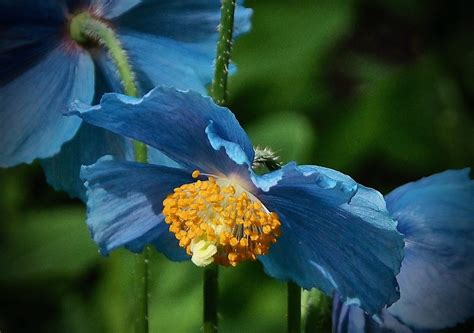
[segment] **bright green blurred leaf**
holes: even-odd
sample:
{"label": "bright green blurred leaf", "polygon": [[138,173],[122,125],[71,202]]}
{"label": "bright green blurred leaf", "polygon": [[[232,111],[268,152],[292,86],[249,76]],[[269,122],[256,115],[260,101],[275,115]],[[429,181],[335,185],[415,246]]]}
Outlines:
{"label": "bright green blurred leaf", "polygon": [[0,266],[2,270],[0,281],[5,282],[22,282],[74,277],[83,273],[93,265],[97,263],[99,256],[96,244],[92,241],[87,227],[85,223],[85,214],[84,209],[75,207],[55,209],[28,213],[25,222],[12,225],[3,236],[6,241],[1,244],[0,259]]}
{"label": "bright green blurred leaf", "polygon": [[295,112],[285,112],[276,114],[260,120],[248,127],[248,132],[255,146],[271,148],[277,155],[281,157],[284,162],[295,160],[301,163],[310,161],[313,153],[313,150],[316,139],[316,134],[308,119],[304,116]]}
{"label": "bright green blurred leaf", "polygon": [[[154,251],[150,259],[150,301],[149,305],[150,321],[150,332],[198,332],[201,324],[201,308],[202,270],[188,262],[184,263],[174,263],[169,261]],[[133,312],[137,291],[134,286],[137,278],[135,270],[136,255],[123,250],[111,254],[110,258],[104,258],[105,273],[99,286],[99,291],[97,295],[97,301],[105,323],[107,332],[122,333],[130,332],[133,327]]]}
{"label": "bright green blurred leaf", "polygon": [[384,67],[366,62],[356,62],[361,67],[355,67],[355,71],[364,80],[360,93],[352,103],[353,107],[342,114],[322,136],[332,138],[322,143],[318,150],[323,160],[338,169],[356,168],[375,154],[387,164],[394,164],[410,170],[423,170],[428,165],[446,166],[444,168],[462,167],[467,165],[474,154],[474,145],[472,139],[474,133],[472,120],[467,117],[459,89],[454,82],[431,57],[426,57],[410,67],[397,70],[388,70]]}
{"label": "bright green blurred leaf", "polygon": [[328,0],[316,1],[304,0],[297,3],[282,1],[256,1],[248,3],[254,10],[252,32],[241,38],[238,42],[233,58],[238,66],[238,75],[231,78],[230,85],[231,92],[237,91],[255,96],[252,100],[254,111],[263,111],[268,112],[274,108],[283,109],[290,109],[306,107],[311,104],[324,98],[327,92],[319,80],[315,82],[315,73],[319,73],[331,51],[342,36],[350,29],[352,21],[352,1],[332,1]]}

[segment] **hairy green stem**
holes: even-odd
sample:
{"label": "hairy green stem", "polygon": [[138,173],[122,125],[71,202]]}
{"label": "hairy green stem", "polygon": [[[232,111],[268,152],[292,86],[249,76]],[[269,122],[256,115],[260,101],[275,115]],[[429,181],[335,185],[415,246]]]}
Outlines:
{"label": "hairy green stem", "polygon": [[119,76],[122,81],[124,91],[128,96],[138,97],[138,90],[135,81],[135,76],[125,51],[119,39],[113,29],[105,22],[93,16],[87,12],[83,12],[73,17],[70,22],[69,28],[71,36],[78,43],[82,44],[90,42],[94,42],[106,48],[110,56],[113,60],[117,68]]}
{"label": "hairy green stem", "polygon": [[142,253],[136,255],[135,271],[136,273],[136,291],[135,309],[134,333],[147,333],[149,330],[148,309],[149,299],[149,263],[150,249],[149,247],[145,247]]}
{"label": "hairy green stem", "polygon": [[234,17],[236,2],[235,0],[221,0],[222,4],[221,11],[221,18],[219,26],[219,38],[217,46],[217,52],[214,78],[212,83],[211,94],[215,102],[220,105],[224,105],[226,103],[227,95],[227,86],[228,72],[232,49]]}
{"label": "hairy green stem", "polygon": [[[225,105],[227,98],[227,89],[228,71],[232,49],[232,45],[234,22],[234,16],[236,4],[236,0],[221,0],[221,17],[219,27],[219,38],[217,46],[216,63],[214,77],[211,88],[211,95],[215,102],[220,105]],[[214,333],[218,331],[218,266],[213,264],[205,268],[204,272],[203,303],[203,333]]]}
{"label": "hairy green stem", "polygon": [[[113,29],[105,22],[87,12],[82,12],[71,19],[69,26],[70,37],[81,45],[95,44],[105,48],[112,59],[117,69],[123,88],[124,93],[129,96],[138,97],[139,93],[135,80],[135,75],[130,64],[126,53],[119,39]],[[134,328],[136,333],[148,333],[148,299],[149,263],[149,248],[145,248],[142,254],[137,255],[136,266],[136,274],[137,278],[136,285],[136,299]],[[148,158],[147,153],[147,146],[143,143],[134,140],[134,154],[136,162],[147,163]]]}
{"label": "hairy green stem", "polygon": [[301,288],[293,282],[288,282],[287,287],[288,285],[288,333],[301,333]]}

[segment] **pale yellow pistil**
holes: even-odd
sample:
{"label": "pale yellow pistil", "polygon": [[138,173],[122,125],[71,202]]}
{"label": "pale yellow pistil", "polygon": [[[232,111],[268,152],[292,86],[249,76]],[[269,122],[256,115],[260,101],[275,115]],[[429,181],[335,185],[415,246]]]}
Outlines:
{"label": "pale yellow pistil", "polygon": [[[246,260],[255,260],[257,256],[266,254],[272,244],[276,242],[280,232],[280,222],[276,213],[270,212],[263,206],[259,200],[239,186],[225,179],[217,179],[209,176],[205,181],[198,180],[193,183],[185,184],[177,188],[163,201],[165,220],[169,227],[170,232],[174,233],[181,247],[185,248],[188,254],[192,256],[192,262],[199,266],[205,266],[213,262],[218,264],[235,266],[240,262]],[[198,178],[200,174],[197,170],[192,173],[193,178]]]}

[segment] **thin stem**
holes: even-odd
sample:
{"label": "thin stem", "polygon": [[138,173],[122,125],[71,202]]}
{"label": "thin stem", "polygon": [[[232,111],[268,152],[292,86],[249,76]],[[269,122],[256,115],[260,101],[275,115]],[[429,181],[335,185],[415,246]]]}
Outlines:
{"label": "thin stem", "polygon": [[[69,30],[71,38],[80,44],[94,43],[107,49],[108,53],[114,62],[123,87],[124,94],[134,97],[139,97],[139,92],[135,80],[135,75],[130,64],[126,53],[119,39],[113,29],[105,22],[87,12],[82,12],[72,18],[69,24]],[[136,311],[134,325],[136,333],[148,333],[149,328],[148,321],[148,295],[149,273],[149,248],[146,247],[141,255],[137,255],[136,268],[137,277],[136,286]],[[147,163],[148,158],[147,153],[147,146],[140,142],[134,140],[134,154],[136,162]]]}
{"label": "thin stem", "polygon": [[301,333],[301,288],[297,285],[292,282],[288,282],[287,287],[288,285],[288,333]]}
{"label": "thin stem", "polygon": [[148,311],[149,295],[149,264],[150,248],[146,246],[141,254],[136,255],[135,272],[136,270],[136,291],[135,320],[134,325],[135,333],[145,333],[149,331]]}
{"label": "thin stem", "polygon": [[[227,90],[228,70],[231,56],[234,22],[234,16],[236,4],[236,0],[221,0],[221,17],[219,27],[219,38],[217,46],[216,63],[214,77],[211,88],[211,95],[216,103],[223,106],[227,100]],[[214,333],[218,331],[218,266],[213,264],[205,268],[204,272],[203,303],[203,333]]]}
{"label": "thin stem", "polygon": [[135,161],[142,163],[147,163],[148,159],[148,152],[146,144],[145,144],[141,142],[133,140],[134,148],[134,153]]}
{"label": "thin stem", "polygon": [[205,268],[204,273],[204,284],[203,288],[204,296],[204,305],[203,307],[204,311],[203,332],[208,333],[213,333],[218,331],[218,320],[217,316],[218,300],[218,265],[213,264]]}
{"label": "thin stem", "polygon": [[227,95],[227,88],[228,70],[231,56],[232,48],[234,17],[236,2],[235,0],[221,0],[222,5],[221,10],[221,18],[219,28],[219,38],[217,46],[217,52],[214,78],[212,83],[211,94],[215,102],[220,105],[224,105],[226,103]]}
{"label": "thin stem", "polygon": [[124,93],[129,96],[138,97],[138,90],[135,81],[135,75],[130,64],[126,53],[119,39],[113,29],[105,22],[93,16],[87,12],[83,12],[73,17],[70,22],[69,29],[72,38],[79,43],[83,44],[89,42],[93,42],[105,47],[115,64],[124,89]]}

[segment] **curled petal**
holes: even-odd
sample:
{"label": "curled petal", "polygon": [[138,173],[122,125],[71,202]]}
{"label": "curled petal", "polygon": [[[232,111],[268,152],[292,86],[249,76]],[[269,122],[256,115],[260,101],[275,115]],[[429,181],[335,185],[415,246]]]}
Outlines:
{"label": "curled petal", "polygon": [[276,243],[271,247],[268,255],[259,257],[267,273],[281,279],[294,281],[304,288],[319,288],[329,294],[336,290],[348,301],[358,304],[368,312],[375,313],[385,305],[393,303],[398,297],[398,290],[395,276],[398,272],[402,256],[403,241],[401,235],[397,232],[395,223],[388,215],[382,196],[374,190],[359,185],[354,187],[355,182],[347,176],[323,168],[304,166],[288,165],[282,169],[281,179],[266,192],[259,193],[258,196],[269,210],[278,213],[282,222],[282,234]]}
{"label": "curled petal", "polygon": [[[115,133],[139,140],[156,148],[181,165],[189,169],[198,169],[205,172],[215,174],[228,174],[233,172],[237,169],[245,170],[247,175],[254,153],[253,148],[248,137],[234,116],[228,109],[215,105],[209,97],[205,97],[193,92],[184,92],[169,88],[160,87],[153,90],[142,98],[137,99],[117,94],[107,94],[103,96],[100,105],[92,107],[78,103],[73,106],[70,114],[78,115],[87,122],[97,126],[103,127]],[[240,148],[242,153],[235,155],[236,149],[227,150],[231,142]],[[211,128],[205,131],[212,124]]]}

